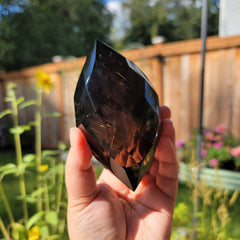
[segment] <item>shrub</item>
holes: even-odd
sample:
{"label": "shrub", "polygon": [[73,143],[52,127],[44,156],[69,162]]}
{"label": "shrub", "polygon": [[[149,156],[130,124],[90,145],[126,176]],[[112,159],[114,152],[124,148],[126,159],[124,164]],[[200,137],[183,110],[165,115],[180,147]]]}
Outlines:
{"label": "shrub", "polygon": [[[222,124],[220,124],[214,129],[203,129],[203,136],[201,148],[201,154],[204,164],[208,167],[217,167],[221,169],[227,169],[236,171],[240,171],[240,139],[234,137],[228,132],[226,127]],[[196,134],[192,134],[186,142],[180,140],[176,142],[178,156],[180,160],[186,163],[190,161],[192,153],[195,151],[197,142]]]}

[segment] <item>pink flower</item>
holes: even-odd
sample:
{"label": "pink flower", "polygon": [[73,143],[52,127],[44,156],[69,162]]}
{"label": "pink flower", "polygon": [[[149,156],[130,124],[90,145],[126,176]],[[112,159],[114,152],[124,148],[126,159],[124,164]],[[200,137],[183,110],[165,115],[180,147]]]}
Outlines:
{"label": "pink flower", "polygon": [[184,142],[180,140],[176,141],[176,146],[179,148],[183,148],[184,146]]}
{"label": "pink flower", "polygon": [[215,142],[214,144],[213,142],[213,147],[217,149],[223,148],[221,147],[223,146],[221,142]]}
{"label": "pink flower", "polygon": [[219,133],[222,133],[227,129],[225,125],[224,124],[220,124],[216,127],[215,131]]}
{"label": "pink flower", "polygon": [[205,134],[205,138],[208,140],[212,141],[214,138],[214,134],[212,132],[208,132]]}
{"label": "pink flower", "polygon": [[206,158],[207,154],[207,150],[206,149],[202,149],[201,152],[202,157],[205,158]]}
{"label": "pink flower", "polygon": [[218,164],[218,160],[216,159],[212,159],[209,161],[209,165],[213,167],[217,166]]}
{"label": "pink flower", "polygon": [[231,155],[234,157],[239,157],[240,155],[240,145],[236,147],[231,149]]}

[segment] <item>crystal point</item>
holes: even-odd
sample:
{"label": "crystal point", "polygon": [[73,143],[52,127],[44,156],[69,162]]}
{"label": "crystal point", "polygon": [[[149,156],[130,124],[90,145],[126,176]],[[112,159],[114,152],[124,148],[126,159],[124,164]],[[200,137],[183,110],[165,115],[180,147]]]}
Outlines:
{"label": "crystal point", "polygon": [[158,138],[158,131],[160,123],[159,106],[158,97],[145,75],[142,72],[135,64],[127,59],[99,40],[96,40],[91,54],[88,56],[79,78],[75,92],[74,99],[75,106],[76,124],[83,132],[90,146],[95,157],[118,178],[131,189],[135,190],[140,182],[153,158]]}

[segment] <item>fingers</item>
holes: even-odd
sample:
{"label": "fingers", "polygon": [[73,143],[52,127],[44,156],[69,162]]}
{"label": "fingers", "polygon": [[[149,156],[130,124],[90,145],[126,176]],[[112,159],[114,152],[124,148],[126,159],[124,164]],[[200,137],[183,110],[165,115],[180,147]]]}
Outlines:
{"label": "fingers", "polygon": [[160,115],[161,119],[170,119],[171,115],[171,113],[170,109],[166,106],[160,106],[159,111],[160,109]]}
{"label": "fingers", "polygon": [[160,139],[159,143],[154,156],[156,160],[160,163],[160,162],[175,163],[176,161],[176,153],[175,146],[172,141],[169,137],[164,137],[163,135]]}
{"label": "fingers", "polygon": [[159,174],[162,176],[167,177],[173,180],[177,180],[178,178],[178,165],[177,161],[172,163],[168,163],[163,161],[160,161],[159,166]]}
{"label": "fingers", "polygon": [[[159,142],[157,148],[155,152],[155,158],[150,166],[148,171],[151,176],[156,177],[157,172],[158,174],[159,162],[162,161],[169,162],[173,161],[175,162],[176,155],[175,152],[175,133],[174,128],[172,123],[169,119],[165,119],[161,121],[162,127],[162,129]],[[169,149],[169,143],[171,147],[171,149]],[[162,156],[162,158],[161,159],[158,157]]]}
{"label": "fingers", "polygon": [[167,119],[165,119],[161,121],[162,129],[161,134],[161,138],[164,137],[169,138],[175,146],[175,131],[172,123],[171,120]]}
{"label": "fingers", "polygon": [[97,189],[96,184],[96,177],[95,172],[91,164],[91,160],[92,154],[89,146],[83,134],[80,129],[76,128],[71,128],[70,135],[70,139],[71,147],[68,156],[65,169],[66,187],[67,187],[69,203],[77,204],[84,208],[92,201],[96,194]]}
{"label": "fingers", "polygon": [[160,138],[155,154],[154,159],[148,171],[149,179],[153,179],[158,189],[167,196],[171,199],[175,199],[177,191],[178,173],[178,164],[176,159],[175,138],[175,131],[172,122],[168,119],[171,115],[170,110],[166,107],[160,107],[161,123],[161,128],[162,126]]}
{"label": "fingers", "polygon": [[178,176],[178,165],[176,157],[176,152],[172,134],[169,135],[165,134],[167,135],[161,137],[155,156],[155,158],[158,162],[158,167],[159,165],[158,171],[156,175],[156,184],[161,191],[167,195],[170,199],[174,200],[176,197],[177,192]]}
{"label": "fingers", "polygon": [[169,137],[175,145],[175,131],[172,122],[170,121],[171,113],[171,112],[169,108],[165,106],[162,106],[158,109],[160,110],[161,124],[161,136]]}

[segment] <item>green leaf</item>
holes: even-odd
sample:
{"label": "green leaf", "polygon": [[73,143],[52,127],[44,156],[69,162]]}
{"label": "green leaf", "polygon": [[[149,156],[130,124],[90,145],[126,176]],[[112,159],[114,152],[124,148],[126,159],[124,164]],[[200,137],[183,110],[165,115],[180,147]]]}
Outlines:
{"label": "green leaf", "polygon": [[7,170],[2,173],[2,177],[7,176],[5,175],[15,174],[13,175],[18,176],[20,173],[20,171],[18,167],[14,168],[16,169],[11,169]]}
{"label": "green leaf", "polygon": [[22,240],[26,239],[26,235],[25,228],[22,224],[16,223],[14,223],[12,227],[11,234],[12,238],[15,240]]}
{"label": "green leaf", "polygon": [[29,196],[27,196],[26,199],[27,203],[33,204],[37,202],[37,199],[35,198],[33,198]]}
{"label": "green leaf", "polygon": [[39,211],[41,212],[38,212],[35,214],[27,221],[26,226],[27,230],[29,230],[40,218],[44,215],[44,211]]}
{"label": "green leaf", "polygon": [[56,212],[55,211],[51,211],[45,215],[45,219],[47,222],[48,223],[52,225],[57,225],[58,223],[58,216]]}
{"label": "green leaf", "polygon": [[44,188],[40,188],[31,193],[31,197],[36,197],[40,195],[40,194],[44,192],[45,189]]}
{"label": "green leaf", "polygon": [[9,163],[11,164],[7,164],[1,167],[0,170],[1,176],[1,180],[2,180],[4,176],[12,174],[18,175],[19,173],[19,169],[15,164]]}
{"label": "green leaf", "polygon": [[26,163],[24,161],[22,164],[22,169],[21,167],[22,173],[28,174],[26,173],[32,173],[30,171],[26,171],[26,169],[30,167],[34,167],[35,165],[35,163],[33,162]]}
{"label": "green leaf", "polygon": [[12,110],[11,109],[7,109],[3,111],[0,113],[0,118],[2,118],[7,115],[12,113]]}
{"label": "green leaf", "polygon": [[16,101],[16,103],[17,105],[22,103],[23,101],[24,103],[25,98],[23,97],[19,97]]}
{"label": "green leaf", "polygon": [[19,107],[21,108],[19,109],[22,109],[26,107],[31,106],[36,104],[36,100],[27,100],[29,101],[24,101],[26,102],[21,103]]}
{"label": "green leaf", "polygon": [[54,156],[59,155],[60,151],[58,150],[45,150],[43,151],[42,152],[42,157],[43,159],[49,156]]}
{"label": "green leaf", "polygon": [[23,162],[25,163],[29,163],[35,160],[36,157],[35,154],[27,154],[23,156]]}
{"label": "green leaf", "polygon": [[23,126],[19,126],[21,127],[25,130],[23,131],[27,131],[31,130],[31,127],[28,125],[21,125]]}
{"label": "green leaf", "polygon": [[49,229],[47,225],[44,225],[40,226],[41,237],[45,239],[48,239],[49,235]]}
{"label": "green leaf", "polygon": [[11,169],[16,168],[16,165],[12,163],[8,163],[10,164],[6,164],[0,167],[0,172],[1,172]]}
{"label": "green leaf", "polygon": [[61,115],[61,113],[57,112],[54,112],[50,113],[45,113],[44,112],[43,117],[60,117]]}
{"label": "green leaf", "polygon": [[9,129],[10,133],[16,135],[14,134],[19,134],[19,135],[26,131],[30,130],[32,128],[28,125],[22,125],[24,126],[19,126],[12,128]]}
{"label": "green leaf", "polygon": [[18,127],[13,128],[9,128],[11,129],[9,130],[11,134],[22,134],[24,131],[24,129],[18,126]]}
{"label": "green leaf", "polygon": [[31,171],[26,172],[28,171],[26,171],[27,168],[36,166],[36,163],[34,162],[26,162],[28,163],[23,162],[23,168],[25,173],[31,173]]}

